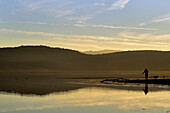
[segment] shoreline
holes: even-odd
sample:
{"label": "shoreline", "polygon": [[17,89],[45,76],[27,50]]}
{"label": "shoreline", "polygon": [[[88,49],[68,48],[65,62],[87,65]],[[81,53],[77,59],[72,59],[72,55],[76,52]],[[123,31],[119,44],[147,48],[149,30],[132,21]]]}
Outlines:
{"label": "shoreline", "polygon": [[[99,81],[102,81],[104,79],[56,79],[50,78],[46,79],[34,78],[36,79],[31,78],[33,79],[24,79],[26,80],[20,79],[0,79],[0,92],[14,93],[18,94],[22,96],[29,95],[36,95],[43,96],[48,95],[54,93],[62,93],[71,91],[83,88],[97,87],[106,88],[110,88],[119,90],[138,91],[143,91],[144,87],[145,89],[145,84],[137,83],[129,83],[119,82],[115,82],[111,84],[110,83],[104,84]],[[156,84],[158,85],[149,84],[151,85],[148,85],[150,91],[170,91],[170,86],[166,85],[162,85]]]}
{"label": "shoreline", "polygon": [[169,85],[170,87],[170,78],[168,77],[166,78],[155,78],[157,79],[152,78],[148,78],[148,80],[142,79],[136,78],[138,79],[134,78],[136,79],[123,79],[125,78],[118,79],[120,78],[114,79],[106,79],[101,81],[101,83],[113,82],[126,83],[137,83],[146,84],[150,84],[165,85]]}

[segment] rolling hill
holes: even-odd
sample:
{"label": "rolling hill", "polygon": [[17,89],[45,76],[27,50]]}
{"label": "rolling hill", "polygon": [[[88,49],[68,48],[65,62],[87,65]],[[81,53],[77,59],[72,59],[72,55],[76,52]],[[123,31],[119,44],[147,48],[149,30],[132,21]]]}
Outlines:
{"label": "rolling hill", "polygon": [[10,71],[35,71],[33,70],[43,71],[47,70],[48,71],[140,71],[144,69],[146,67],[152,70],[157,71],[170,71],[170,52],[160,51],[131,51],[112,53],[108,54],[96,55],[89,55],[81,53],[77,51],[67,49],[57,48],[52,48],[44,46],[19,46],[21,47],[9,48],[1,48],[0,51],[0,70],[1,72]]}

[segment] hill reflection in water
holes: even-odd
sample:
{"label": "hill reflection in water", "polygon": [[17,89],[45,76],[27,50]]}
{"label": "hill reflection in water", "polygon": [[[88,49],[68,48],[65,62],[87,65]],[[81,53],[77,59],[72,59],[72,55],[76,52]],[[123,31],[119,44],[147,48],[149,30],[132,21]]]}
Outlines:
{"label": "hill reflection in water", "polygon": [[26,77],[16,79],[15,77],[13,78],[8,78],[0,79],[0,90],[1,92],[14,93],[21,95],[21,96],[26,95],[32,95],[43,96],[51,94],[51,93],[60,92],[60,93],[67,92],[78,89],[82,88],[97,87],[105,87],[118,90],[141,91],[139,92],[144,91],[145,94],[148,94],[148,92],[153,91],[169,91],[170,89],[168,85],[156,85],[138,84],[123,83],[113,84],[106,84],[100,83],[100,80],[94,79],[96,80],[90,79],[65,79],[47,78],[28,78],[30,79],[24,78]]}
{"label": "hill reflection in water", "polygon": [[0,101],[1,99],[0,105],[1,107],[0,112],[13,113],[23,112],[26,113],[30,113],[32,112],[37,113],[41,112],[42,113],[55,113],[53,112],[70,113],[80,112],[83,113],[100,113],[104,112],[106,113],[113,112],[120,113],[125,112],[129,112],[133,113],[145,111],[151,113],[156,113],[154,112],[160,113],[168,111],[170,107],[170,92],[168,91],[154,92],[149,92],[148,95],[145,95],[142,90],[140,91],[118,90],[110,88],[98,88],[93,87],[89,88],[83,88],[72,91],[71,91],[64,93],[54,93],[47,96],[40,97],[38,96],[25,96],[23,97],[18,95],[12,94],[0,94]]}

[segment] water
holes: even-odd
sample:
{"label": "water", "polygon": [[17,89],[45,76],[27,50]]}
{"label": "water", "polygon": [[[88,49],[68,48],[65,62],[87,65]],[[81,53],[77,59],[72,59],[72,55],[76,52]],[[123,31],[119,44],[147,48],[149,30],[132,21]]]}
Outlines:
{"label": "water", "polygon": [[0,96],[0,113],[166,113],[170,112],[170,93],[169,91],[165,91],[149,92],[146,96],[143,91],[138,91],[118,90],[110,88],[82,88],[84,89],[80,89],[67,92],[63,93],[54,93],[49,95],[43,96],[22,96],[18,94],[5,93],[1,93]]}

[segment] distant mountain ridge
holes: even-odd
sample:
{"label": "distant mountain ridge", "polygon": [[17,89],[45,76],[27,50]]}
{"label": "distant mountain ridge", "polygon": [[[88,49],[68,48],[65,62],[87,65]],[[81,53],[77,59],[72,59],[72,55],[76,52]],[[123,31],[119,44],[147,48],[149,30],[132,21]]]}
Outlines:
{"label": "distant mountain ridge", "polygon": [[114,50],[104,49],[106,50],[93,51],[92,50],[88,51],[83,51],[82,53],[94,55],[102,54],[106,54],[118,52],[121,52],[121,50]]}
{"label": "distant mountain ridge", "polygon": [[0,70],[1,72],[6,71],[30,71],[35,70],[42,71],[46,70],[53,71],[123,71],[135,71],[142,70],[146,67],[153,70],[158,71],[170,71],[170,52],[166,51],[150,51],[152,50],[144,51],[128,51],[112,53],[108,54],[96,55],[88,55],[74,50],[58,48],[54,48],[43,46],[19,46],[21,47],[11,48],[0,48]]}

